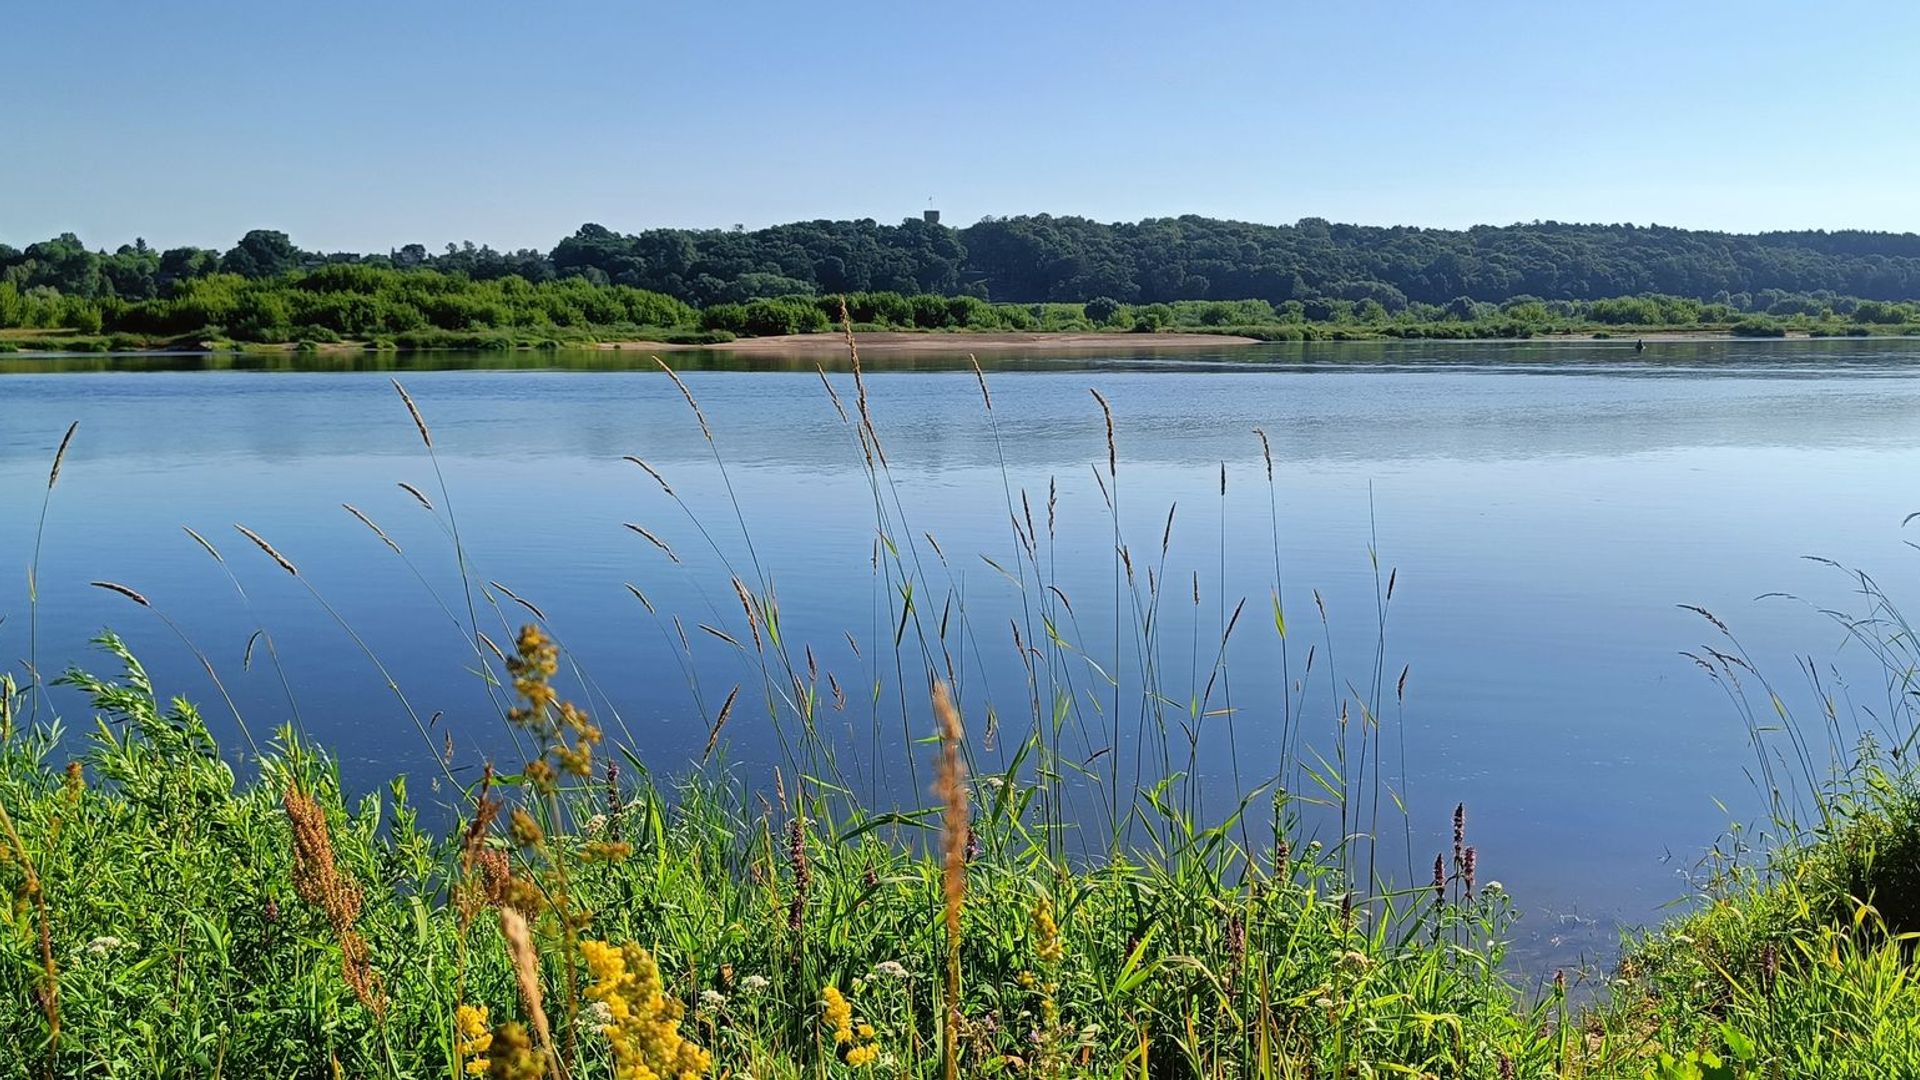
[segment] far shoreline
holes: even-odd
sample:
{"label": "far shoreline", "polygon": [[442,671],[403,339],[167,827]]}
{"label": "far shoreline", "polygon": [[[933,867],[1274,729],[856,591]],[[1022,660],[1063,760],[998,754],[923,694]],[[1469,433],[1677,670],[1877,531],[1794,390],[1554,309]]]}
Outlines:
{"label": "far shoreline", "polygon": [[[881,354],[950,353],[1019,351],[1038,347],[1059,351],[1202,348],[1264,344],[1258,339],[1235,335],[1213,334],[1104,332],[911,332],[889,331],[853,334],[854,344],[863,352]],[[731,342],[703,344],[675,344],[640,341],[599,343],[596,348],[612,350],[647,349],[822,355],[840,354],[847,351],[847,338],[840,332],[736,338]]]}
{"label": "far shoreline", "polygon": [[[1466,345],[1495,343],[1617,345],[1727,341],[1754,342],[1789,340],[1867,340],[1861,336],[1816,336],[1804,331],[1791,331],[1781,336],[1741,335],[1728,330],[1653,330],[1642,333],[1597,336],[1590,330],[1516,337],[1447,338],[1376,336],[1296,341],[1276,341],[1231,334],[1164,332],[1155,333],[1066,331],[979,332],[961,331],[898,331],[855,333],[854,342],[862,352],[878,355],[1000,353],[1039,348],[1070,352],[1123,349],[1190,349],[1274,345],[1338,345],[1382,343]],[[846,336],[836,332],[737,338],[723,343],[673,343],[642,340],[612,341],[582,347],[623,351],[700,351],[821,356],[846,352]],[[1902,335],[1869,335],[1891,340]]]}
{"label": "far shoreline", "polygon": [[[1704,329],[1651,329],[1637,333],[1578,330],[1509,337],[1438,337],[1371,335],[1336,338],[1270,340],[1234,334],[1173,332],[1085,331],[883,331],[856,333],[853,340],[863,354],[875,356],[938,356],[1001,355],[1040,351],[1074,354],[1102,352],[1192,351],[1283,345],[1302,347],[1380,344],[1455,346],[1482,345],[1584,345],[1630,347],[1639,342],[1650,344],[1733,342],[1915,340],[1906,334],[1816,334],[1798,329],[1775,335],[1743,335],[1726,328]],[[178,343],[130,349],[58,348],[0,350],[0,365],[13,358],[120,355],[214,355],[223,353],[269,355],[303,352],[327,355],[396,351],[406,353],[458,352],[625,351],[648,353],[718,352],[770,357],[822,358],[846,354],[846,336],[839,331],[741,338],[723,342],[674,342],[640,339],[519,344],[491,349],[449,344],[391,350],[366,341],[259,343]]]}

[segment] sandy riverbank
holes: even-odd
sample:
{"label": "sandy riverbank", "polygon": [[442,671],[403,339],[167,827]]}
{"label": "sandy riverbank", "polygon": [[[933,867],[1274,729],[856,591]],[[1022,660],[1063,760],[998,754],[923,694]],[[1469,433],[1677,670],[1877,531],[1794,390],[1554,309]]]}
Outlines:
{"label": "sandy riverbank", "polygon": [[[1059,351],[1214,348],[1258,343],[1255,339],[1228,335],[1171,333],[1060,333],[1036,332],[955,333],[875,332],[855,335],[862,354],[944,353],[948,354],[987,353],[1040,349]],[[604,349],[705,349],[734,352],[824,355],[844,353],[846,346],[843,335],[834,333],[743,338],[717,345],[675,345],[647,342],[610,342],[599,345]]]}

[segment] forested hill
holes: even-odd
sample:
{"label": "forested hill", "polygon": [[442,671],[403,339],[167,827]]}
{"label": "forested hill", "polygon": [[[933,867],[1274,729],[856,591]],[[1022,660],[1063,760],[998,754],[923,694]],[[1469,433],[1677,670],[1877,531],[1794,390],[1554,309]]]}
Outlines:
{"label": "forested hill", "polygon": [[168,295],[178,282],[222,271],[256,279],[334,263],[433,268],[484,280],[513,276],[539,281],[574,276],[657,291],[701,306],[776,296],[872,291],[976,296],[1000,302],[1084,301],[1105,296],[1127,304],[1183,300],[1375,300],[1392,313],[1414,302],[1598,299],[1652,293],[1721,301],[1742,310],[1765,310],[1782,295],[1822,293],[1881,300],[1920,300],[1920,235],[1852,231],[1737,234],[1653,226],[1542,223],[1458,230],[1342,225],[1311,218],[1280,227],[1189,216],[1108,225],[1080,218],[1041,215],[986,219],[958,230],[912,218],[896,226],[863,220],[802,222],[757,230],[649,230],[626,235],[589,223],[547,252],[450,245],[439,254],[413,243],[378,255],[302,251],[284,233],[256,229],[227,251],[126,245],[111,253],[91,250],[71,234],[18,249],[0,245],[0,280],[23,292],[39,287],[76,297],[136,300]]}
{"label": "forested hill", "polygon": [[1525,295],[1550,300],[1585,300],[1650,293],[1725,300],[1738,293],[1823,291],[1881,300],[1920,298],[1920,235],[1861,232],[1735,234],[1661,227],[1541,224],[1451,230],[1341,225],[1314,218],[1279,227],[1186,216],[1115,225],[1044,216],[985,220],[961,232],[970,279],[981,281],[995,300],[1051,300],[1106,295],[1125,301],[1245,298],[1378,300],[1391,311],[1410,301],[1439,304],[1458,297],[1498,302]]}

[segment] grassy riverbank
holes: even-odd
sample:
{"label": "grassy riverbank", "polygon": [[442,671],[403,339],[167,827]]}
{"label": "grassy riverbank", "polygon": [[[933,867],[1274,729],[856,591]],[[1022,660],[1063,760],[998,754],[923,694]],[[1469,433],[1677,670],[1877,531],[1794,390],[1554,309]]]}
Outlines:
{"label": "grassy riverbank", "polygon": [[[15,899],[0,936],[0,1038],[16,1050],[1,1076],[455,1076],[477,1068],[507,1077],[514,1020],[552,1047],[549,1075],[616,1076],[623,1062],[676,1063],[684,1076],[937,1076],[950,1052],[966,1076],[1316,1076],[1365,1074],[1473,1077],[1897,1076],[1920,1068],[1920,1005],[1904,937],[1920,862],[1920,812],[1910,779],[1868,770],[1809,845],[1721,877],[1701,908],[1633,945],[1607,1000],[1576,1008],[1559,989],[1528,996],[1505,979],[1501,941],[1516,902],[1475,873],[1471,828],[1436,870],[1436,888],[1356,900],[1350,852],[1290,839],[1287,803],[1261,800],[1240,828],[1199,829],[1144,793],[1138,806],[1149,842],[1086,866],[1060,861],[1021,811],[1037,792],[1015,776],[982,776],[926,815],[874,816],[826,788],[796,780],[771,802],[712,775],[661,786],[616,767],[542,797],[539,784],[474,789],[479,821],[447,832],[424,827],[406,784],[348,799],[322,751],[283,731],[237,783],[191,705],[157,701],[141,670],[126,656],[115,681],[68,676],[91,695],[101,721],[81,747],[23,726],[16,696],[0,758],[0,802],[10,814],[0,877]],[[639,984],[611,979],[595,941],[629,944]],[[958,945],[958,995],[948,982],[949,947]]]}
{"label": "grassy riverbank", "polygon": [[[63,681],[91,705],[61,730],[41,684],[49,659],[0,689],[0,977],[0,1077],[533,1077],[1333,1076],[1554,1077],[1890,1076],[1920,1068],[1920,997],[1907,977],[1920,874],[1920,790],[1906,764],[1914,737],[1912,636],[1889,597],[1857,578],[1867,617],[1840,623],[1885,671],[1888,707],[1868,716],[1820,694],[1802,720],[1712,616],[1698,663],[1728,690],[1751,739],[1768,823],[1710,858],[1695,906],[1634,942],[1607,993],[1585,999],[1557,979],[1537,993],[1511,979],[1503,943],[1526,902],[1488,879],[1467,807],[1414,881],[1381,869],[1398,854],[1397,777],[1387,752],[1406,689],[1373,656],[1354,680],[1308,646],[1328,620],[1324,605],[1288,610],[1276,576],[1270,623],[1223,604],[1213,663],[1196,662],[1192,686],[1123,682],[1118,661],[1093,652],[1052,572],[1052,502],[1007,489],[1012,555],[994,564],[1029,604],[1012,637],[1029,680],[991,713],[979,696],[949,699],[948,681],[967,656],[965,605],[936,542],[904,519],[857,361],[851,379],[821,376],[875,489],[875,575],[885,575],[892,640],[867,643],[885,682],[843,684],[785,629],[774,584],[745,567],[714,591],[730,606],[697,631],[733,645],[744,666],[740,685],[693,694],[707,750],[691,769],[654,762],[566,699],[591,700],[591,685],[537,622],[494,640],[473,616],[452,615],[499,712],[425,721],[377,656],[364,655],[394,695],[361,718],[426,740],[437,764],[375,791],[344,792],[335,762],[298,722],[277,728],[219,700],[239,739],[223,753],[196,707],[156,687],[118,641]],[[1284,752],[1249,771],[1244,801],[1223,805],[1188,756],[1200,736],[1232,739],[1238,713],[1220,698],[1228,637],[1259,622],[1274,636],[1284,675],[1324,677],[1336,700],[1259,703]],[[1126,650],[1159,654],[1157,611],[1187,594],[1163,564],[1172,523],[1134,547],[1114,516],[1114,607],[1146,613]],[[868,691],[876,702],[873,747],[930,793],[907,807],[866,805],[855,793],[862,768],[830,734]],[[480,613],[543,621],[538,609],[469,567],[445,486],[419,500],[440,521]],[[228,544],[200,537],[215,581],[260,572],[311,583],[266,537],[241,529]],[[726,737],[745,722],[771,725],[783,749],[771,776],[724,769]],[[1114,417],[1094,394],[1109,440],[1096,470],[1110,513],[1128,476]],[[725,446],[687,386],[663,371],[661,393],[680,396],[724,474]],[[132,583],[97,582],[137,619],[177,626]],[[401,390],[392,407],[438,470],[429,418]],[[499,724],[515,752],[479,760],[472,724]],[[43,506],[57,515],[62,465],[71,429],[48,474]],[[262,626],[251,662],[278,666],[274,633]],[[1378,596],[1382,642],[1396,577],[1387,569]],[[633,458],[670,507],[673,480]],[[315,589],[316,613],[360,640]],[[678,556],[636,524],[646,551]]]}

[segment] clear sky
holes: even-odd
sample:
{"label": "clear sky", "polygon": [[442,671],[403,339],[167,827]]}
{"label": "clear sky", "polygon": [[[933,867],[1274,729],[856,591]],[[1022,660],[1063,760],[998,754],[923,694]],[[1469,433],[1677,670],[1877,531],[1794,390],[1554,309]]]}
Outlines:
{"label": "clear sky", "polygon": [[1279,223],[1310,215],[1363,223],[1455,226],[1543,219],[1671,224],[1744,230],[1798,227],[1920,229],[1920,4],[1909,2],[1400,2],[1137,3],[844,1],[840,3],[336,0],[332,3],[1,1],[7,101],[0,113],[0,241],[18,244],[71,230],[96,247],[131,241],[225,247],[250,227],[284,228],[304,248],[363,250],[463,240],[544,248],[589,219],[619,230],[851,217],[897,220],[935,204],[954,225],[988,215],[1049,211],[1112,220],[1191,213]]}

